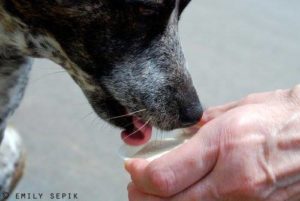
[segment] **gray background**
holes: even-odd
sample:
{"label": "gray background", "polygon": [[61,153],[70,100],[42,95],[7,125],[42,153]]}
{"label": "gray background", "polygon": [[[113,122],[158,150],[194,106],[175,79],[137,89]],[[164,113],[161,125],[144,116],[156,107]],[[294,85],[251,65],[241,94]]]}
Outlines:
{"label": "gray background", "polygon": [[[194,0],[187,9],[180,24],[181,38],[194,82],[204,105],[211,106],[240,98],[250,93],[281,88],[288,88],[300,83],[300,11],[300,0]],[[26,145],[28,154],[28,161],[25,176],[15,192],[34,192],[38,193],[63,192],[76,192],[82,201],[100,200],[105,201],[127,201],[126,186],[129,179],[123,168],[122,160],[117,157],[117,149],[122,143],[120,139],[119,131],[104,123],[96,117],[80,90],[65,72],[61,68],[46,60],[36,60],[32,73],[29,86],[23,102],[11,121],[18,129],[22,135]]]}

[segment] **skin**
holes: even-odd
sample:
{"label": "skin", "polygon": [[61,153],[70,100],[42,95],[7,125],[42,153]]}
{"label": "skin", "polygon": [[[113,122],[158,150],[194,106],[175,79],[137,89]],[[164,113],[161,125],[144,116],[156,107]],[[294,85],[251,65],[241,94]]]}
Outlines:
{"label": "skin", "polygon": [[300,85],[292,89],[276,91],[251,95],[239,101],[209,109],[205,112],[203,121],[204,125],[189,142],[177,149],[150,163],[144,160],[136,159],[126,162],[126,169],[130,173],[132,180],[128,187],[129,201],[261,201],[296,201],[300,199],[300,121]]}

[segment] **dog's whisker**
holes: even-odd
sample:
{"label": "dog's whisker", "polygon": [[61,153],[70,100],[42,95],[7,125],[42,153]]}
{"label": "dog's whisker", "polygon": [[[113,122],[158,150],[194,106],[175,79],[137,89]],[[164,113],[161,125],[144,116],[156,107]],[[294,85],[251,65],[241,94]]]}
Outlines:
{"label": "dog's whisker", "polygon": [[59,74],[67,73],[67,71],[63,70],[64,71],[59,71],[45,74],[36,79],[32,81],[34,83],[41,80],[46,77]]}
{"label": "dog's whisker", "polygon": [[160,134],[160,147],[163,147],[164,145],[165,137],[166,139],[167,132],[163,131],[161,131]]}
{"label": "dog's whisker", "polygon": [[91,115],[94,114],[94,111],[92,111],[90,112],[81,118],[80,120],[84,120]]}
{"label": "dog's whisker", "polygon": [[158,139],[159,137],[157,144],[158,142],[157,147],[159,147],[159,149],[162,145],[162,137],[163,133],[162,135],[163,131],[161,130],[159,130],[159,134]]}
{"label": "dog's whisker", "polygon": [[114,117],[106,119],[108,121],[121,118],[127,117],[137,113],[139,113],[147,110],[145,109],[141,109],[143,110],[140,110],[133,112],[127,114]]}
{"label": "dog's whisker", "polygon": [[154,145],[152,146],[157,147],[158,140],[160,133],[159,135],[160,131],[161,130],[156,130],[155,135]]}
{"label": "dog's whisker", "polygon": [[161,141],[160,145],[164,144],[162,142],[166,137],[165,133],[166,134],[163,130],[161,133]]}
{"label": "dog's whisker", "polygon": [[149,120],[144,123],[146,124],[144,124],[139,128],[124,138],[125,139],[126,139],[135,134],[145,127],[150,121],[152,119],[149,119]]}

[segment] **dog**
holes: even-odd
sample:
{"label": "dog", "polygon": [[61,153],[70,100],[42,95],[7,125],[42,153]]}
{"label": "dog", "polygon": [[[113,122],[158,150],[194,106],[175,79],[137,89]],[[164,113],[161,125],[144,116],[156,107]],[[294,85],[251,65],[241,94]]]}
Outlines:
{"label": "dog", "polygon": [[[1,0],[0,5],[0,127],[1,139],[6,137],[5,131],[7,120],[18,106],[25,90],[33,58],[47,58],[62,66],[80,87],[86,96],[97,115],[109,123],[124,130],[121,137],[129,144],[144,143],[142,139],[150,135],[153,126],[162,130],[169,130],[191,126],[200,120],[203,112],[199,99],[187,69],[178,34],[178,22],[183,11],[191,0],[88,0],[84,1],[68,0],[39,1],[31,0]],[[3,181],[14,174],[10,172],[10,176],[0,176],[0,192],[5,190],[10,191],[14,178],[9,182]],[[17,168],[19,163],[17,159],[12,162]]]}

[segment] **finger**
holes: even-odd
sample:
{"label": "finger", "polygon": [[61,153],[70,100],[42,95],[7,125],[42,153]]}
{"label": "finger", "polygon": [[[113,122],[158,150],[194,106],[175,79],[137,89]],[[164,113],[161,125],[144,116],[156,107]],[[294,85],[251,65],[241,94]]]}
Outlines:
{"label": "finger", "polygon": [[144,160],[132,160],[125,166],[131,175],[133,182],[142,192],[163,197],[170,197],[180,192],[201,179],[209,173],[215,165],[218,155],[218,139],[216,136],[219,130],[215,128],[215,124],[211,124],[204,127],[188,142],[158,159],[157,159],[150,163]]}
{"label": "finger", "polygon": [[205,124],[214,119],[222,115],[228,111],[238,106],[239,105],[239,101],[235,101],[233,102],[227,103],[227,104],[214,107],[209,108],[205,111],[204,112],[201,122],[203,123],[201,124]]}
{"label": "finger", "polygon": [[279,90],[274,93],[275,92],[266,92],[251,94],[240,100],[231,102],[226,104],[214,107],[209,108],[204,112],[203,117],[201,121],[204,124],[216,118],[233,109],[240,106],[251,104],[255,104],[262,103],[266,101],[274,99],[274,95],[277,97],[283,96],[285,91],[286,90]]}
{"label": "finger", "polygon": [[145,194],[138,190],[138,188],[132,183],[130,183],[127,188],[128,192],[128,197],[129,201],[167,201],[157,197],[147,194]]}

